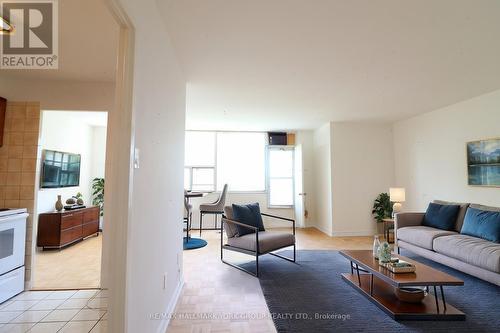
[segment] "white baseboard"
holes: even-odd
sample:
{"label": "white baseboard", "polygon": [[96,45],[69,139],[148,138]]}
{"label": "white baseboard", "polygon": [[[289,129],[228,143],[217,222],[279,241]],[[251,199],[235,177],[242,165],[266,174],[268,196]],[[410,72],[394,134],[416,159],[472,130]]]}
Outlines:
{"label": "white baseboard", "polygon": [[316,229],[325,234],[331,237],[332,235],[333,234],[329,231],[327,231],[320,227],[313,225],[315,226],[311,226],[311,227]]}
{"label": "white baseboard", "polygon": [[[175,310],[175,308],[177,304],[182,290],[184,285],[184,280],[182,276],[181,276],[180,280],[175,290],[172,298],[168,305],[166,310],[165,313],[168,314],[172,314]],[[167,330],[168,326],[170,322],[170,317],[168,317],[164,320],[162,320],[162,323],[159,328],[157,332],[160,333],[165,333]]]}

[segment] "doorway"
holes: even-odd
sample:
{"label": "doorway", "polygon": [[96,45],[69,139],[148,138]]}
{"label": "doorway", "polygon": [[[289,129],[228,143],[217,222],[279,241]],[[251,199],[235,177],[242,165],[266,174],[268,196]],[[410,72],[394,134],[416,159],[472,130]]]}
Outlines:
{"label": "doorway", "polygon": [[[41,290],[99,288],[101,284],[102,232],[105,218],[102,208],[103,203],[106,150],[107,112],[95,112],[48,110],[42,112],[39,145],[39,164],[36,171],[35,198],[35,227],[37,231],[32,244],[36,248],[34,257],[32,289]],[[51,237],[60,237],[54,241]],[[55,220],[60,222],[46,222]]]}

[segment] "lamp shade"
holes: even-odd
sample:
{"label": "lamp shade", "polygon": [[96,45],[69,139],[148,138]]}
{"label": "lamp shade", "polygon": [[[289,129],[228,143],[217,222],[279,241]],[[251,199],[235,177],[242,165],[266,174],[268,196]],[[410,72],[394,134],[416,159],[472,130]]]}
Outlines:
{"label": "lamp shade", "polygon": [[395,202],[404,202],[405,200],[405,189],[403,188],[390,188],[390,201]]}

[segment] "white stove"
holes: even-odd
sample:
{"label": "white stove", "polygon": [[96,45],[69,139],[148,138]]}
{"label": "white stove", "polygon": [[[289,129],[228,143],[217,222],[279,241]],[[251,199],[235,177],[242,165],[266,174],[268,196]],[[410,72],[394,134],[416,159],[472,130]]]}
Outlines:
{"label": "white stove", "polygon": [[24,277],[25,271],[24,267],[25,251],[26,225],[27,209],[14,209],[4,208],[0,210],[0,303],[18,294],[24,290]]}

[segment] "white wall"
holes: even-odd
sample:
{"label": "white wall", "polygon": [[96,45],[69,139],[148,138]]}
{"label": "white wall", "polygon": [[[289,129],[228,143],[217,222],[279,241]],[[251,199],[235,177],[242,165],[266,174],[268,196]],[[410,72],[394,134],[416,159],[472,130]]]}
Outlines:
{"label": "white wall", "polygon": [[114,108],[114,94],[115,84],[112,82],[91,82],[60,80],[41,80],[25,79],[6,77],[0,77],[0,88],[1,96],[12,101],[39,101],[42,110],[69,110],[92,111],[106,111],[111,112]]}
{"label": "white wall", "polygon": [[394,185],[394,167],[392,126],[388,124],[341,122],[333,122],[331,126],[332,134],[331,139],[332,151],[331,155],[333,192],[332,202],[333,210],[333,236],[364,236],[376,234],[377,225],[374,221],[371,212],[374,200],[380,192],[388,192],[390,187]]}
{"label": "white wall", "polygon": [[314,226],[328,235],[332,235],[332,194],[331,153],[331,127],[329,122],[321,127],[314,131],[313,137],[314,183],[314,199],[313,203],[315,215],[313,223]]}
{"label": "white wall", "polygon": [[500,90],[409,119],[394,123],[395,170],[397,185],[406,188],[406,201],[403,206],[405,210],[411,210],[420,211],[425,210],[429,202],[435,199],[466,202],[472,202],[498,206],[500,202],[500,192],[498,188],[489,188],[468,186],[467,181],[466,152],[466,142],[482,139],[500,137]]}
{"label": "white wall", "polygon": [[105,174],[106,143],[107,128],[102,126],[93,126],[92,147],[92,154],[93,152],[92,160],[91,173],[93,178],[104,178]]}
{"label": "white wall", "polygon": [[[134,45],[133,110],[132,135],[134,147],[140,151],[140,166],[132,172],[132,189],[130,203],[130,215],[120,250],[125,246],[125,253],[115,253],[126,256],[126,280],[124,286],[121,280],[116,282],[125,290],[113,288],[112,295],[117,296],[112,300],[113,310],[109,329],[114,332],[165,332],[167,321],[151,319],[152,315],[172,312],[182,285],[182,217],[184,142],[185,114],[185,95],[186,85],[174,54],[156,1],[121,0],[120,2],[134,27],[135,31]],[[125,303],[124,314],[115,300],[123,299]],[[120,273],[122,266],[116,266],[113,271]],[[129,168],[128,164],[116,167]],[[166,283],[164,289],[164,276],[166,272]],[[121,325],[123,319],[125,326]]]}
{"label": "white wall", "polygon": [[40,144],[41,149],[53,150],[78,154],[81,154],[80,177],[80,186],[74,187],[47,189],[40,188],[38,191],[37,204],[37,213],[49,212],[54,210],[54,205],[57,199],[57,195],[61,195],[63,203],[69,198],[81,192],[86,205],[91,205],[92,200],[91,193],[91,180],[99,175],[96,172],[104,173],[104,168],[106,137],[106,128],[102,127],[95,131],[96,127],[81,121],[87,112],[55,111],[44,111],[42,114],[42,124],[40,140]]}

